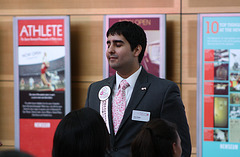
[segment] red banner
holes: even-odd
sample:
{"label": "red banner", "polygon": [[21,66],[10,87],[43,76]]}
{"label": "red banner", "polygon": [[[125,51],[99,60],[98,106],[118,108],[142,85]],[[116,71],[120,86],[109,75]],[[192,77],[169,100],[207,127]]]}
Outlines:
{"label": "red banner", "polygon": [[28,45],[64,45],[64,20],[62,19],[57,19],[55,20],[19,20],[18,23],[18,37],[19,46]]}

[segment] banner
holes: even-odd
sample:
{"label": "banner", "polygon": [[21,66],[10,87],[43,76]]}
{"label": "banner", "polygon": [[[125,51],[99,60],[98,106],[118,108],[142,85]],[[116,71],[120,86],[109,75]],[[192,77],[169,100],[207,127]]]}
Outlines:
{"label": "banner", "polygon": [[71,109],[70,66],[70,40],[69,36],[70,32],[69,25],[69,17],[65,16],[61,17],[15,17],[13,20],[14,44],[14,91],[15,123],[15,146],[16,148],[29,153],[37,157],[51,157],[52,146],[53,142],[53,137],[56,128],[59,122]]}
{"label": "banner", "polygon": [[200,14],[198,17],[198,70],[197,107],[198,119],[197,128],[197,157],[211,157],[213,156],[224,157],[228,156],[235,157],[239,156],[240,152],[240,76],[240,14]]}
{"label": "banner", "polygon": [[158,14],[156,15],[105,15],[104,20],[104,40],[103,46],[104,44],[103,57],[103,70],[104,68],[103,74],[104,78],[106,78],[115,74],[115,70],[113,70],[110,66],[109,68],[108,62],[106,58],[106,49],[107,51],[106,42],[107,38],[106,35],[107,31],[114,23],[122,21],[131,21],[142,27],[146,34],[147,38],[147,45],[145,53],[143,59],[141,63],[143,67],[144,67],[146,71],[158,77],[165,78],[166,76],[165,67],[166,69],[166,47],[165,37],[166,31],[166,24],[165,15],[162,15]]}

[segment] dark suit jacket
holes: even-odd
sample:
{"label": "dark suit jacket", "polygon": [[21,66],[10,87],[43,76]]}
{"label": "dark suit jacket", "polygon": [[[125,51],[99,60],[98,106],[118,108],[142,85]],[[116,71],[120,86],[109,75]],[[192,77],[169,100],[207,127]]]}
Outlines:
{"label": "dark suit jacket", "polygon": [[110,134],[110,138],[111,152],[112,157],[127,157],[131,154],[130,146],[132,141],[143,126],[145,122],[136,121],[132,120],[132,111],[137,110],[150,112],[150,119],[158,118],[162,118],[177,124],[178,130],[182,143],[182,148],[183,152],[182,156],[187,157],[191,156],[191,143],[190,139],[189,128],[186,117],[185,113],[185,109],[180,96],[180,92],[178,86],[173,82],[168,80],[162,79],[148,73],[142,68],[142,70],[137,80],[131,97],[118,131],[116,135],[114,135],[112,117],[111,107],[113,87],[116,81],[116,75],[113,76],[98,82],[91,84],[89,88],[86,102],[85,107],[89,107],[94,109],[99,112],[100,110],[100,101],[98,95],[101,88],[108,85],[111,89],[111,94],[109,97],[109,105],[108,110],[109,114]]}

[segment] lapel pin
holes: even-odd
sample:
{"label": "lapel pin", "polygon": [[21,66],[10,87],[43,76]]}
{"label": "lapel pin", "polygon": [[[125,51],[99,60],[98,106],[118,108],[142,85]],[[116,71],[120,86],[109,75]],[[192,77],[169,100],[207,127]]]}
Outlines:
{"label": "lapel pin", "polygon": [[142,87],[141,90],[146,90],[146,87]]}
{"label": "lapel pin", "polygon": [[111,90],[109,86],[105,86],[101,88],[98,94],[99,99],[102,101],[108,99],[109,95],[110,97],[111,91]]}

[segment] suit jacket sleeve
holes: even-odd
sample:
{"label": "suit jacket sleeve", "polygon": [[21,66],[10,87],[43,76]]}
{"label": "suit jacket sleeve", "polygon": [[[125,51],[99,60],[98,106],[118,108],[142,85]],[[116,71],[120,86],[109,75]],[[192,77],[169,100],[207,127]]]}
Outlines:
{"label": "suit jacket sleeve", "polygon": [[185,112],[185,109],[181,98],[180,93],[178,86],[174,83],[173,83],[168,86],[167,91],[165,95],[163,105],[162,107],[161,118],[168,120],[176,124],[177,126],[179,135],[181,139],[182,151],[182,156],[185,157],[190,157],[191,155],[191,143],[189,129]]}
{"label": "suit jacket sleeve", "polygon": [[96,86],[96,83],[94,83],[90,85],[88,89],[87,98],[85,103],[85,107],[89,107],[94,109],[99,112],[100,108],[99,110],[99,106],[98,91],[100,90],[98,86]]}

